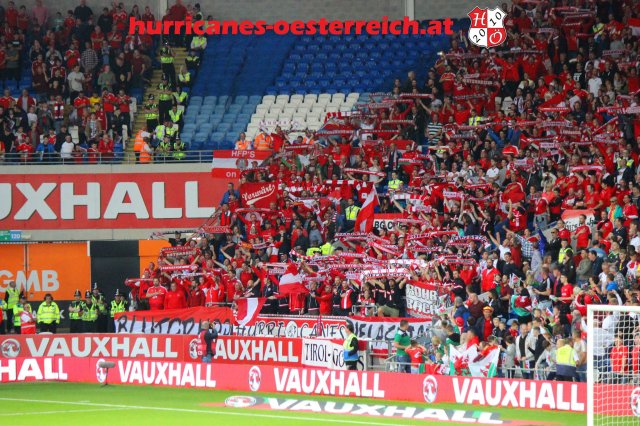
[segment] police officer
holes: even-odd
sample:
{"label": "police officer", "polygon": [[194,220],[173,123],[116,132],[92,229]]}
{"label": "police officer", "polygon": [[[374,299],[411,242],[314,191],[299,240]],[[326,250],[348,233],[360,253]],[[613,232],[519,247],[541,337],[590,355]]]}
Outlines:
{"label": "police officer", "polygon": [[44,302],[40,304],[37,313],[37,321],[40,327],[40,332],[47,332],[55,334],[57,330],[57,326],[60,322],[60,311],[58,305],[54,302],[51,294],[47,293],[44,298]]}
{"label": "police officer", "polygon": [[19,334],[14,327],[14,310],[15,306],[20,302],[20,298],[24,296],[24,292],[16,287],[15,281],[10,281],[5,293],[4,301],[6,302],[7,322],[7,333],[16,332],[14,333]]}
{"label": "police officer", "polygon": [[159,122],[163,122],[169,119],[169,112],[173,104],[173,100],[172,87],[169,83],[168,79],[166,75],[164,75],[161,83],[158,85],[158,89],[160,92],[158,96],[159,103],[158,104]]}
{"label": "police officer", "polygon": [[182,86],[178,86],[173,94],[176,104],[180,106],[184,106],[186,109],[188,97],[188,93],[182,90]]}
{"label": "police officer", "polygon": [[176,135],[176,140],[173,145],[173,158],[176,160],[180,161],[184,159],[186,155],[185,151],[186,149],[184,142],[182,142],[179,136],[180,135]]}
{"label": "police officer", "polygon": [[344,341],[343,346],[343,357],[346,364],[349,370],[357,370],[357,364],[359,359],[358,352],[358,341],[357,337],[354,333],[354,328],[352,324],[348,323],[346,327],[347,331],[347,336]]}
{"label": "police officer", "polygon": [[171,142],[169,136],[165,135],[161,141],[158,145],[155,152],[155,161],[167,162],[166,161],[168,157],[171,151]]}
{"label": "police officer", "polygon": [[115,300],[111,301],[110,310],[110,320],[108,326],[108,332],[115,332],[115,314],[127,311],[127,302],[124,298],[124,294],[117,288],[115,295]]}
{"label": "police officer", "polygon": [[180,130],[183,126],[183,109],[178,109],[177,105],[175,104],[174,104],[169,112],[169,117],[172,123],[178,125],[178,126]]}
{"label": "police officer", "polygon": [[97,283],[95,283],[92,294],[92,301],[97,308],[96,331],[99,333],[103,333],[107,332],[109,315],[107,302],[104,296],[97,287]]}
{"label": "police officer", "polygon": [[147,126],[147,129],[155,129],[158,124],[159,114],[158,105],[155,101],[155,98],[153,94],[149,94],[147,102],[144,107]]}
{"label": "police officer", "polygon": [[160,50],[160,56],[161,68],[163,73],[168,79],[175,88],[176,85],[176,73],[174,63],[174,58],[173,53],[170,47],[166,43]]}
{"label": "police officer", "polygon": [[185,59],[186,66],[189,71],[193,73],[193,72],[197,71],[200,65],[200,58],[198,54],[191,50],[190,49]]}
{"label": "police officer", "polygon": [[83,332],[88,333],[92,333],[96,332],[96,326],[98,306],[94,302],[92,298],[92,294],[90,291],[86,291],[85,296],[85,309],[83,312],[82,320],[83,322]]}
{"label": "police officer", "polygon": [[185,70],[183,66],[181,66],[179,70],[178,76],[178,80],[179,86],[187,87],[191,87],[191,75],[189,71]]}
{"label": "police officer", "polygon": [[206,320],[202,322],[200,331],[198,335],[199,336],[198,347],[198,353],[202,358],[202,362],[209,363],[211,362],[213,357],[215,354],[215,350],[214,345],[218,337],[217,331],[210,325],[209,321]]}
{"label": "police officer", "polygon": [[81,333],[83,330],[83,320],[82,322],[83,313],[86,308],[86,304],[82,301],[81,296],[81,292],[77,289],[74,293],[74,300],[70,304],[68,309],[69,313],[69,321],[70,333]]}

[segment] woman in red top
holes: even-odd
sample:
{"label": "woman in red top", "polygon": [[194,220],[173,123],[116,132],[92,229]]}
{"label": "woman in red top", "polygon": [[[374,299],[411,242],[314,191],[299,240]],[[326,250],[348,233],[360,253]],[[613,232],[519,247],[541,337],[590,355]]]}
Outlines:
{"label": "woman in red top", "polygon": [[640,368],[640,334],[634,334],[634,344],[633,348],[631,352],[631,361],[632,371],[635,375],[639,372]]}

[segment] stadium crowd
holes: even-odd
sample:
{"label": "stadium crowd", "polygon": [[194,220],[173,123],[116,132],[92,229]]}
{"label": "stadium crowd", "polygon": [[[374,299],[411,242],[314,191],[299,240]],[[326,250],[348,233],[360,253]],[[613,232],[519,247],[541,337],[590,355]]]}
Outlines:
{"label": "stadium crowd", "polygon": [[[144,87],[149,84],[154,68],[160,68],[168,77],[159,86],[159,103],[152,97],[136,106],[145,115],[151,132],[157,136],[149,141],[155,147],[165,140],[157,127],[180,122],[182,111],[171,113],[172,106],[186,105],[186,94],[180,90],[188,85],[199,64],[199,49],[203,41],[181,36],[170,37],[160,49],[160,36],[129,34],[128,28],[130,16],[142,21],[156,21],[148,5],[143,11],[136,5],[127,13],[123,3],[112,2],[111,6],[94,10],[82,0],[76,8],[65,13],[53,10],[41,0],[29,10],[23,5],[17,7],[12,0],[0,8],[0,77],[4,91],[0,99],[2,127],[0,134],[0,162],[61,161],[71,163],[94,164],[100,162],[121,161],[128,137],[132,137],[132,110],[135,104],[133,92],[142,93]],[[184,6],[179,0],[168,9],[164,19],[183,19],[187,14],[196,19],[203,19],[199,6]],[[190,48],[185,62],[187,68],[176,71],[173,65],[174,56],[170,45]],[[170,134],[171,150],[179,136]],[[76,125],[78,129],[77,136],[70,131]],[[19,88],[23,88],[19,96],[14,95]]]}
{"label": "stadium crowd", "polygon": [[[278,127],[272,133],[264,129],[253,143],[240,137],[238,149],[267,146],[275,152],[263,165],[243,171],[239,189],[231,182],[211,223],[188,238],[178,235],[170,240],[177,249],[168,250],[146,270],[142,279],[129,282],[139,310],[231,303],[243,297],[266,297],[263,313],[325,315],[367,315],[407,317],[406,286],[412,283],[437,283],[440,295],[431,348],[433,362],[446,360],[449,342],[464,348],[476,344],[485,352],[500,347],[504,368],[520,367],[524,377],[554,377],[558,363],[566,362],[573,373],[563,379],[586,379],[586,308],[587,304],[638,305],[639,250],[638,213],[640,202],[638,91],[638,2],[555,2],[526,0],[506,6],[507,43],[489,51],[471,45],[463,32],[451,39],[451,49],[441,54],[422,82],[412,70],[405,81],[397,79],[390,93],[372,94],[370,102],[349,113],[328,119],[321,131],[297,136]],[[598,323],[606,337],[602,364],[616,373],[637,372],[640,351],[638,321],[632,314],[601,317]],[[243,205],[240,195],[244,184],[274,182],[278,191],[267,209]],[[280,276],[302,277],[305,289],[284,294]],[[397,214],[372,229],[374,213]],[[399,359],[410,361],[407,344],[398,350]]]}
{"label": "stadium crowd", "polygon": [[[252,144],[240,138],[237,148],[268,147],[275,152],[264,164],[244,171],[238,188],[231,182],[211,222],[188,237],[176,233],[168,250],[140,278],[128,281],[134,309],[166,309],[227,304],[244,297],[266,297],[263,313],[407,317],[406,290],[408,283],[436,284],[440,295],[432,341],[433,361],[444,363],[451,343],[464,348],[476,344],[484,351],[500,348],[504,368],[519,366],[526,378],[537,370],[552,378],[561,353],[582,381],[586,367],[585,314],[587,304],[638,305],[640,176],[639,163],[639,65],[640,3],[629,1],[555,1],[522,0],[504,6],[507,43],[488,52],[469,43],[464,32],[451,39],[451,49],[441,54],[422,82],[413,72],[351,113],[329,118],[321,131],[298,136],[279,127],[274,132],[262,131]],[[148,78],[154,40],[123,35],[127,15],[120,4],[106,10],[96,19],[84,2],[64,19],[57,13],[50,30],[42,24],[25,30],[12,20],[12,2],[4,12],[4,82],[9,77],[11,50],[16,50],[33,62],[33,87],[42,98],[36,100],[27,94],[4,107],[4,150],[22,152],[25,157],[63,152],[69,122],[78,122],[87,130],[70,152],[117,143],[120,125],[128,125],[129,89]],[[603,316],[599,324],[613,350],[606,347],[600,357],[614,373],[638,372],[640,349],[638,321],[631,314]],[[249,183],[274,183],[277,191],[268,207],[256,208],[242,204],[240,190]],[[148,100],[148,129],[173,125],[171,112]],[[167,96],[178,84],[169,60],[162,62]],[[281,288],[283,275],[298,277],[301,285],[286,293]],[[397,214],[390,220],[374,228],[374,213]],[[411,360],[404,346],[398,350],[399,360]],[[163,45],[161,54],[171,55],[171,48]],[[577,217],[562,216],[578,209]]]}

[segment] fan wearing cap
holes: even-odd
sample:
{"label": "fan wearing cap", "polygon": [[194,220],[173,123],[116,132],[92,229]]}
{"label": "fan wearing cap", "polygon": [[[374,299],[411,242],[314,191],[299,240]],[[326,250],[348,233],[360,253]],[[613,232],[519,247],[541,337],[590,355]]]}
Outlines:
{"label": "fan wearing cap", "polygon": [[77,333],[81,333],[83,330],[83,320],[82,322],[83,313],[86,309],[86,304],[81,298],[82,294],[77,288],[74,294],[74,300],[70,304],[68,309],[69,313],[69,321],[70,333],[76,334]]}
{"label": "fan wearing cap", "polygon": [[82,317],[83,325],[83,332],[87,333],[91,333],[96,332],[96,323],[98,316],[98,308],[97,303],[94,303],[91,291],[86,290],[85,295],[85,299],[84,304],[85,304]]}
{"label": "fan wearing cap", "polygon": [[118,313],[126,312],[128,304],[124,297],[124,293],[117,289],[114,296],[114,300],[111,301],[110,306],[110,319],[108,323],[108,332],[116,332],[115,321],[115,315]]}
{"label": "fan wearing cap", "polygon": [[492,317],[493,313],[493,309],[489,306],[485,306],[482,311],[483,313],[483,317],[479,319],[476,323],[477,334],[483,341],[487,341],[489,337],[493,334],[493,319]]}

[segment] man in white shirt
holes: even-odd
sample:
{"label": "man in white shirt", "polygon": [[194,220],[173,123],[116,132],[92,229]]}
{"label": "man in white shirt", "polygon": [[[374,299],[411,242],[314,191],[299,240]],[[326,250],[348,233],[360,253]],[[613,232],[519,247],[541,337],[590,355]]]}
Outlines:
{"label": "man in white shirt", "polygon": [[591,72],[590,77],[588,81],[588,86],[590,94],[591,92],[596,98],[598,95],[599,90],[602,85],[602,81],[595,70]]}
{"label": "man in white shirt", "polygon": [[73,67],[73,71],[68,74],[67,79],[69,84],[71,103],[83,89],[84,78],[84,74],[80,71],[80,67],[81,66],[77,65]]}
{"label": "man in white shirt", "polygon": [[60,150],[60,157],[63,159],[71,159],[72,157],[72,153],[74,149],[75,145],[72,141],[70,134],[65,137],[65,141],[62,144]]}

